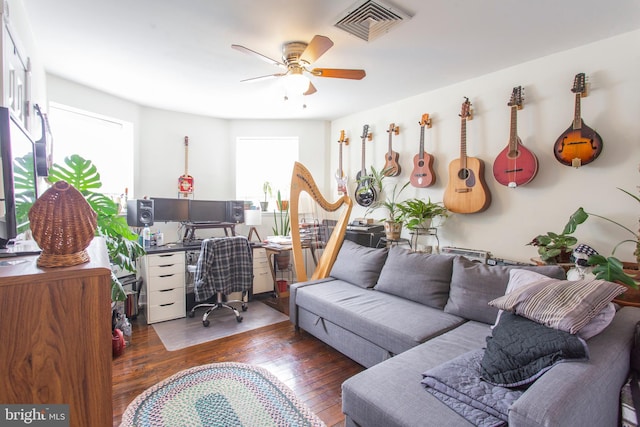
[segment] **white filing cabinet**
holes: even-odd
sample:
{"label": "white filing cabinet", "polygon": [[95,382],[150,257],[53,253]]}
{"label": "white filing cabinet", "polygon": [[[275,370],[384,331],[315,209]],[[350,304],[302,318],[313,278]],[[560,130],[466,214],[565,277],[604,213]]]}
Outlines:
{"label": "white filing cabinet", "polygon": [[142,273],[146,290],[146,317],[149,324],[162,321],[185,317],[185,253],[181,251],[147,255],[143,257],[142,268]]}
{"label": "white filing cabinet", "polygon": [[268,263],[269,261],[266,255],[264,248],[253,248],[253,272],[254,276],[253,283],[253,294],[256,294],[274,291],[273,280]]}

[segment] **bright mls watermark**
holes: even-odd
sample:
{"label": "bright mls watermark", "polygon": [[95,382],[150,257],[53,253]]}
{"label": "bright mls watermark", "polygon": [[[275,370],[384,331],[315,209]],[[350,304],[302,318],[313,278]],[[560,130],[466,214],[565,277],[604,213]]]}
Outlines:
{"label": "bright mls watermark", "polygon": [[69,427],[69,405],[65,404],[49,404],[45,405],[25,404],[0,404],[0,427],[27,426],[50,427]]}

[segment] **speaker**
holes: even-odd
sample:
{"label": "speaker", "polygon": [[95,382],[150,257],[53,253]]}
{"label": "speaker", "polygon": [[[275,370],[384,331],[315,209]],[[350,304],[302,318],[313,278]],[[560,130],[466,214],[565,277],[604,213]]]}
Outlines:
{"label": "speaker", "polygon": [[230,201],[226,201],[226,207],[225,222],[236,223],[244,223],[244,201],[232,200]]}
{"label": "speaker", "polygon": [[153,225],[154,221],[154,200],[139,199],[135,200],[127,200],[127,224],[132,227],[143,227]]}

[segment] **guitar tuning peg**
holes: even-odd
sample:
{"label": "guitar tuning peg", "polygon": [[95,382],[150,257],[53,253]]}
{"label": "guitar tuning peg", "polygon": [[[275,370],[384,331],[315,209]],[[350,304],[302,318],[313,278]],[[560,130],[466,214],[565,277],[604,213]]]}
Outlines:
{"label": "guitar tuning peg", "polygon": [[367,139],[368,141],[372,141],[373,136],[372,132],[369,132],[367,135]]}

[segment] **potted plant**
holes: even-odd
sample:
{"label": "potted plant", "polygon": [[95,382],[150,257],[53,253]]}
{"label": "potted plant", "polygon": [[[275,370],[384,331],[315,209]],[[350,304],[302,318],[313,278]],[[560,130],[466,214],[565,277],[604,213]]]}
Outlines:
{"label": "potted plant", "polygon": [[266,181],[263,184],[264,201],[260,202],[261,210],[266,213],[268,206],[268,198],[272,197],[272,190],[270,182]]}
{"label": "potted plant", "polygon": [[[609,258],[602,255],[592,255],[588,260],[589,264],[595,266],[593,273],[599,279],[611,281],[617,281],[633,288],[637,288],[638,271],[640,264],[640,229],[636,232],[614,220],[597,214],[586,212],[581,206],[571,217],[568,226],[574,227],[586,221],[591,216],[602,219],[619,227],[631,234],[631,238],[622,240],[615,245]],[[614,256],[617,249],[625,243],[632,243],[634,246],[634,251],[635,263],[624,263]],[[619,188],[618,189],[631,197],[640,203],[640,198],[623,189]]]}
{"label": "potted plant", "polygon": [[[386,217],[379,220],[384,222],[384,227],[387,239],[392,240],[398,240],[401,234],[403,219],[403,213],[401,209],[401,204],[398,199],[403,190],[410,184],[407,182],[398,189],[398,183],[394,184],[393,188],[389,195],[384,200],[380,200],[376,202],[368,208],[367,213],[379,209],[386,209]],[[381,182],[382,180],[377,181]]]}
{"label": "potted plant", "polygon": [[417,198],[407,199],[399,204],[399,208],[402,213],[402,217],[406,227],[410,230],[414,230],[427,229],[431,227],[432,219],[439,216],[447,218],[449,212],[441,202],[432,202],[429,197],[427,201]]}
{"label": "potted plant", "polygon": [[565,263],[569,263],[573,248],[577,243],[577,239],[574,237],[563,231],[562,233],[548,232],[548,233],[536,236],[528,245],[536,246],[542,262],[549,264]]}
{"label": "potted plant", "polygon": [[[63,180],[74,186],[77,190],[81,192],[89,204],[97,214],[97,226],[96,234],[105,238],[106,243],[111,263],[126,271],[132,272],[136,271],[134,263],[137,258],[145,254],[145,250],[138,242],[138,236],[132,232],[127,223],[126,218],[118,214],[119,205],[105,194],[94,191],[102,186],[99,173],[91,161],[85,159],[78,155],[73,155],[64,159],[64,165],[54,164],[49,171],[48,180],[52,183]],[[122,285],[113,272],[112,275],[112,301],[123,301],[127,299]]]}

